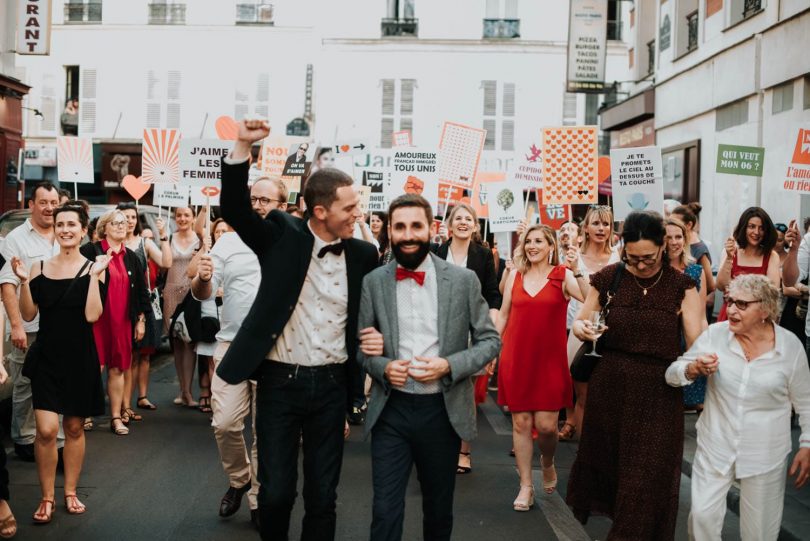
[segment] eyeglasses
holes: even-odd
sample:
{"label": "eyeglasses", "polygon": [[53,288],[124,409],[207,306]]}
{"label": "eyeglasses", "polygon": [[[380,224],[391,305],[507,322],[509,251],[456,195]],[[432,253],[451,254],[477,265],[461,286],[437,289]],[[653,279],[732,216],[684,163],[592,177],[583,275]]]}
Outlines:
{"label": "eyeglasses", "polygon": [[254,205],[258,202],[262,206],[268,206],[271,202],[284,203],[284,201],[277,199],[272,199],[264,197],[255,197],[251,196],[250,201],[251,205]]}
{"label": "eyeglasses", "polygon": [[110,224],[111,226],[116,227],[120,227],[125,226],[127,225],[127,221],[111,221]]}
{"label": "eyeglasses", "polygon": [[633,256],[625,254],[623,257],[625,263],[630,266],[637,267],[638,265],[643,263],[644,265],[649,266],[654,265],[658,260],[660,256],[660,250],[659,253],[654,256],[645,256],[641,257]]}
{"label": "eyeglasses", "polygon": [[603,210],[612,211],[612,207],[607,205],[600,205],[593,204],[589,205],[590,210],[591,209],[598,210]]}
{"label": "eyeglasses", "polygon": [[728,306],[733,304],[737,309],[741,311],[745,311],[751,304],[762,302],[760,299],[748,301],[736,299],[728,295],[724,295],[724,300]]}

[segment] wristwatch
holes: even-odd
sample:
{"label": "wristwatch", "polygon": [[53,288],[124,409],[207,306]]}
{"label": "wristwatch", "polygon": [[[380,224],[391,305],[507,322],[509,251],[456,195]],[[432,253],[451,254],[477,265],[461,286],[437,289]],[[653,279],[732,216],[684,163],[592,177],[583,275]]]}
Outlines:
{"label": "wristwatch", "polygon": [[576,279],[581,278],[584,276],[582,272],[578,272],[573,275]]}

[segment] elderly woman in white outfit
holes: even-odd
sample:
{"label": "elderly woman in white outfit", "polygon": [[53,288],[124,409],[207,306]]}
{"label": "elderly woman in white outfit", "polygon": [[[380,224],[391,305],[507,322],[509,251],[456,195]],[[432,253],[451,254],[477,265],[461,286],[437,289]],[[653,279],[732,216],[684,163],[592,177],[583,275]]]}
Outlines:
{"label": "elderly woman in white outfit", "polygon": [[778,313],[779,292],[764,275],[741,275],[731,282],[728,291],[728,321],[714,324],[704,331],[687,353],[671,364],[666,373],[667,382],[673,386],[686,386],[701,374],[709,377],[704,410],[697,424],[697,448],[692,472],[691,487],[692,506],[689,521],[690,538],[698,540],[720,540],[726,507],[726,495],[734,480],[740,479],[740,496],[741,538],[745,541],[776,540],[779,534],[783,508],[787,460],[791,447],[790,419],[792,405],[799,417],[801,426],[800,449],[790,467],[789,475],[796,475],[795,486],[800,489],[810,477],[810,371],[804,347],[796,336],[774,323]]}

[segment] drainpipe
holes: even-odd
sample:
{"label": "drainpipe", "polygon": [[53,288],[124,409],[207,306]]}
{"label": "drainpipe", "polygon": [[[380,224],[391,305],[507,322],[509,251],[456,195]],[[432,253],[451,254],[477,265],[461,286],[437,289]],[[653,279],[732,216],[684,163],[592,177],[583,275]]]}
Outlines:
{"label": "drainpipe", "polygon": [[[761,86],[761,62],[762,34],[759,33],[754,36],[755,44],[754,74],[755,90],[757,94],[757,112],[758,116],[756,125],[757,129],[756,146],[763,147],[764,116],[765,94]],[[762,178],[760,175],[756,180],[755,205],[761,207],[762,193]]]}

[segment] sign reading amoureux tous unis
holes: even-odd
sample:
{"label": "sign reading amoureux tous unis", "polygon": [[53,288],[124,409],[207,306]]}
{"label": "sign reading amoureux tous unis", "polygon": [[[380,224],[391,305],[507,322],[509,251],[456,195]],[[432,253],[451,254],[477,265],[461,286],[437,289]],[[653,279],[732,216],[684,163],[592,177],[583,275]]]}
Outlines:
{"label": "sign reading amoureux tous unis", "polygon": [[765,149],[760,147],[742,146],[719,144],[717,153],[716,172],[721,173],[754,176],[763,176],[764,158]]}

